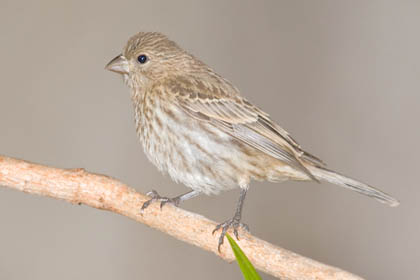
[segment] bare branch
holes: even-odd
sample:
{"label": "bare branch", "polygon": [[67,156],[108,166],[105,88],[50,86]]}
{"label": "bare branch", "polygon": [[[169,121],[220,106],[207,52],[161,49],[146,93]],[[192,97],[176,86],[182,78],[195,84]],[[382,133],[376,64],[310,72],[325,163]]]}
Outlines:
{"label": "bare branch", "polygon": [[[217,224],[201,216],[167,204],[161,211],[157,203],[150,206],[142,216],[139,212],[140,207],[147,200],[147,196],[139,193],[118,181],[106,176],[89,173],[82,169],[61,169],[44,166],[6,157],[0,156],[0,185],[28,193],[41,195],[64,200],[76,204],[82,203],[96,208],[111,211],[123,215],[157,229],[183,241],[212,252],[229,262],[233,261],[234,257],[229,245],[222,246],[220,255],[217,250],[218,234],[212,235],[212,231]],[[359,277],[334,267],[329,266],[299,255],[259,239],[246,232],[241,232],[241,239],[238,243],[250,260],[258,269],[274,276],[289,279],[363,279]]]}

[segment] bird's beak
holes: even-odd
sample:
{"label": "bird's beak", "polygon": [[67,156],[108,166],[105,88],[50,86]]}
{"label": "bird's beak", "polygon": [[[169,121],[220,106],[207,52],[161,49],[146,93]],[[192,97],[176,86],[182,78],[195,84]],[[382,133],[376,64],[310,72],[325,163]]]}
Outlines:
{"label": "bird's beak", "polygon": [[120,54],[109,62],[105,67],[105,69],[111,71],[122,74],[127,74],[129,73],[128,62],[126,58],[122,55]]}

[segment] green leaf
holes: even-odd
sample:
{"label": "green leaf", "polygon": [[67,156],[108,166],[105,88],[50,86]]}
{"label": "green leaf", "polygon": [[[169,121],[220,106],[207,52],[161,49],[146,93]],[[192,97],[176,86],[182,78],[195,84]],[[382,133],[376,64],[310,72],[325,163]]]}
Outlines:
{"label": "green leaf", "polygon": [[234,239],[227,234],[226,235],[226,236],[231,246],[239,266],[243,274],[245,280],[260,280],[262,279],[258,273],[256,271],[254,267],[247,257],[238,245],[234,240]]}

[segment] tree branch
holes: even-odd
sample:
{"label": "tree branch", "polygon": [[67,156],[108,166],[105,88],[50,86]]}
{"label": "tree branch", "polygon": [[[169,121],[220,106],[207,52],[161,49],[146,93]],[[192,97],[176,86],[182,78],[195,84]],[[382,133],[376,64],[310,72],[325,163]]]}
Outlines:
{"label": "tree branch", "polygon": [[[148,197],[137,192],[133,189],[116,180],[106,176],[89,173],[82,169],[61,169],[44,166],[6,157],[0,156],[0,185],[28,193],[41,195],[64,200],[76,204],[82,203],[96,208],[111,211],[125,216],[166,233],[176,238],[206,250],[214,253],[229,262],[233,261],[234,257],[229,245],[222,246],[220,255],[217,250],[218,234],[211,235],[216,223],[200,215],[186,211],[168,204],[161,211],[158,203],[152,204],[142,216],[138,211]],[[250,260],[258,269],[274,276],[289,279],[363,279],[359,277],[334,267],[329,266],[299,255],[259,239],[243,231],[240,233],[241,239],[238,243]]]}

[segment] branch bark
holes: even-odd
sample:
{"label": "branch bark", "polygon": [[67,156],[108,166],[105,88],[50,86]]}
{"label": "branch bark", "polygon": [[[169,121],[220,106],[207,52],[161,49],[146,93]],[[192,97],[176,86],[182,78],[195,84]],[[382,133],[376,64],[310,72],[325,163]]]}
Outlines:
{"label": "branch bark", "polygon": [[[145,210],[143,215],[139,214],[139,209],[148,197],[110,177],[86,172],[84,169],[61,169],[35,164],[12,158],[0,156],[0,185],[28,193],[46,196],[67,201],[74,204],[83,204],[100,209],[114,212],[125,216],[166,233],[178,239],[214,253],[228,262],[234,261],[234,257],[229,245],[222,246],[220,255],[217,250],[218,234],[211,235],[216,223],[200,215],[167,204],[161,211],[157,202],[153,204]],[[286,279],[337,279],[350,280],[362,278],[337,268],[320,263],[269,243],[243,231],[240,233],[241,239],[238,243],[253,264],[258,269],[279,278]]]}

